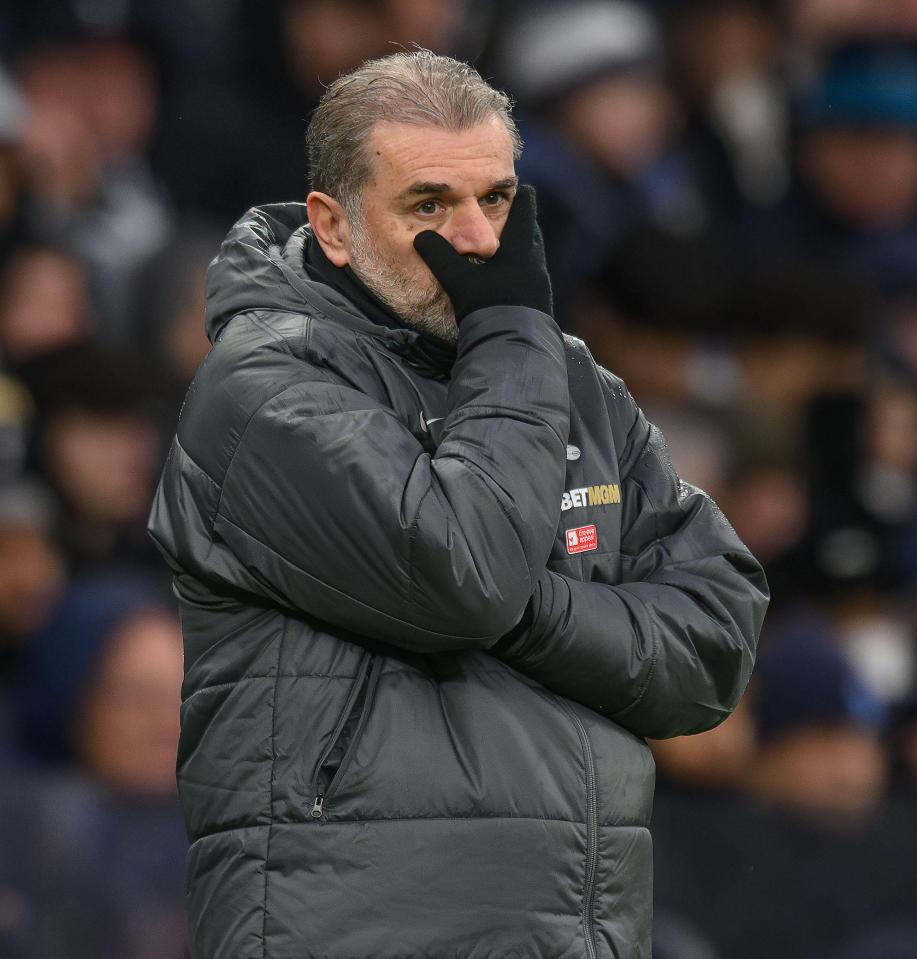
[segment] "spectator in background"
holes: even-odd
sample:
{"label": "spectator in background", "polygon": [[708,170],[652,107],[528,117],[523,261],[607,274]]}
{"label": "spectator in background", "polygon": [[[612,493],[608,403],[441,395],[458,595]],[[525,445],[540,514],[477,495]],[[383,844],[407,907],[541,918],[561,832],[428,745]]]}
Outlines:
{"label": "spectator in background", "polygon": [[78,576],[65,592],[48,623],[36,634],[28,653],[21,693],[24,757],[43,763],[75,762],[89,778],[117,792],[169,797],[175,793],[175,757],[178,735],[178,707],[182,673],[181,633],[176,613],[167,605],[163,579],[107,573]]}
{"label": "spectator in background", "polygon": [[798,111],[799,137],[797,152],[799,183],[786,202],[772,213],[749,219],[750,238],[757,244],[812,258],[839,262],[881,291],[890,263],[914,261],[917,256],[917,48],[900,42],[850,45],[833,53],[824,68],[808,83],[800,86]]}
{"label": "spectator in background", "polygon": [[31,228],[36,234],[55,238],[84,259],[89,266],[102,332],[109,339],[123,338],[127,332],[126,312],[130,287],[138,265],[165,241],[170,221],[168,205],[151,171],[148,156],[158,116],[158,89],[153,64],[143,46],[130,35],[99,35],[73,14],[49,37],[39,29],[31,47],[19,60],[18,73],[31,112],[24,136],[29,163],[33,201],[30,212]]}
{"label": "spectator in background", "polygon": [[790,177],[788,96],[782,73],[779,17],[771,0],[690,0],[677,6],[671,20],[674,80],[688,107],[684,143],[693,157],[707,202],[716,215],[731,223],[737,221],[747,205],[767,207],[782,199],[788,187]]}
{"label": "spectator in background", "polygon": [[95,317],[85,265],[61,246],[31,241],[16,245],[0,269],[0,379],[0,482],[16,481],[26,467],[29,433],[36,425],[36,407],[31,391],[31,369],[42,365],[47,356],[85,341],[94,329]]}
{"label": "spectator in background", "polygon": [[917,55],[907,47],[853,47],[835,54],[824,73],[815,82],[812,89],[804,90],[801,117],[804,133],[800,155],[802,174],[824,212],[852,230],[866,232],[889,230],[910,224],[917,212],[917,102]]}
{"label": "spectator in background", "polygon": [[759,660],[752,692],[761,747],[748,779],[752,792],[764,800],[786,805],[822,824],[846,825],[871,814],[877,807],[886,785],[887,767],[881,739],[888,711],[857,675],[841,651],[841,637],[828,619],[809,614],[796,616],[769,630],[769,640]]}
{"label": "spectator in background", "polygon": [[86,340],[95,326],[94,308],[89,289],[89,279],[85,264],[62,247],[46,243],[21,244],[10,258],[0,277],[0,347],[5,367],[14,371],[38,357]]}
{"label": "spectator in background", "polygon": [[788,443],[781,433],[761,423],[758,431],[752,432],[747,421],[739,418],[733,436],[733,454],[721,480],[723,484],[722,501],[740,538],[762,558],[762,563],[771,570],[797,546],[808,524],[809,498],[804,476],[792,443]]}
{"label": "spectator in background", "polygon": [[[772,624],[764,639],[749,702],[761,745],[743,780],[751,794],[660,790],[655,815],[658,911],[707,937],[721,957],[825,959],[857,942],[876,944],[869,957],[912,955],[917,939],[913,925],[913,889],[917,880],[917,828],[911,808],[885,799],[888,765],[881,738],[887,712],[840,652],[841,636],[829,620],[804,611]],[[906,943],[911,952],[879,951],[879,943]]]}
{"label": "spectator in background", "polygon": [[157,411],[147,373],[133,356],[87,344],[49,355],[31,364],[25,374],[39,409],[35,454],[44,475],[62,504],[62,541],[71,570],[153,563],[154,551],[143,528],[160,460]]}
{"label": "spectator in background", "polygon": [[28,767],[8,769],[1,788],[4,815],[0,830],[0,895],[6,907],[0,914],[0,956],[30,959],[67,956],[76,959],[179,959],[184,948],[183,861],[187,846],[175,795],[175,762],[182,663],[181,636],[176,613],[163,604],[163,594],[153,581],[109,577],[80,578],[65,594],[52,619],[33,641],[20,690],[23,740]]}
{"label": "spectator in background", "polygon": [[917,550],[917,427],[917,396],[912,387],[890,384],[867,393],[856,390],[823,390],[812,396],[804,411],[801,441],[806,454],[805,480],[810,504],[809,517],[798,547],[780,574],[784,601],[796,595],[846,607],[857,620],[867,611],[885,610],[896,617],[900,615],[893,600],[896,593],[906,597],[917,581],[915,557]]}

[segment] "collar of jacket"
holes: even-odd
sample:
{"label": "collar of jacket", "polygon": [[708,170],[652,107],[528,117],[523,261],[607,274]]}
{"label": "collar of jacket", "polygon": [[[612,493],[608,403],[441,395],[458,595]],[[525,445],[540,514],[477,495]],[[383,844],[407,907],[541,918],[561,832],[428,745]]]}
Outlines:
{"label": "collar of jacket", "polygon": [[397,333],[394,337],[385,337],[392,349],[402,355],[406,362],[430,376],[447,375],[455,359],[455,351],[453,347],[430,335],[410,328],[362,282],[349,266],[341,268],[331,264],[309,226],[302,228],[302,262],[305,270],[338,292],[365,317],[382,328]]}
{"label": "collar of jacket", "polygon": [[454,348],[409,327],[387,309],[348,271],[315,263],[314,249],[320,249],[308,224],[305,203],[282,203],[250,209],[232,228],[208,270],[205,317],[206,332],[213,343],[233,316],[247,311],[264,310],[298,313],[306,312],[323,321],[337,323],[375,337],[424,375],[439,379],[448,379],[455,356]]}

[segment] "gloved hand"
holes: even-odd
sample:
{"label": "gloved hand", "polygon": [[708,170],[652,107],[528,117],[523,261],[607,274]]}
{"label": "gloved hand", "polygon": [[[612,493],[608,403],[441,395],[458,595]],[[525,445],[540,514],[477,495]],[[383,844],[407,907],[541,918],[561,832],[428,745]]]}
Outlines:
{"label": "gloved hand", "polygon": [[534,188],[526,185],[518,189],[503,230],[497,252],[483,263],[473,263],[457,252],[447,240],[436,232],[429,230],[416,234],[413,245],[451,299],[458,323],[475,310],[498,305],[530,307],[553,316],[550,279],[546,267],[543,239],[537,223]]}

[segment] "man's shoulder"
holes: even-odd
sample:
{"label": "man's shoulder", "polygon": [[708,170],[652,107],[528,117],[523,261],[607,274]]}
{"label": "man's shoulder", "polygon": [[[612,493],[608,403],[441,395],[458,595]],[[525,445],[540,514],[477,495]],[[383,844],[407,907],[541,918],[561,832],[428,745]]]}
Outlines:
{"label": "man's shoulder", "polygon": [[361,350],[359,333],[338,325],[324,322],[321,316],[305,309],[301,312],[266,309],[252,309],[239,314],[226,324],[198,372],[189,394],[209,406],[227,404],[245,416],[295,383],[324,382],[334,380],[337,367],[348,368],[358,364]]}
{"label": "man's shoulder", "polygon": [[[636,404],[625,382],[615,374],[598,363],[583,340],[566,333],[564,338],[568,361],[568,373],[572,405],[577,407],[602,405],[616,434],[627,435],[637,415]],[[595,413],[595,410],[581,409],[581,413]]]}
{"label": "man's shoulder", "polygon": [[[342,386],[329,361],[327,337],[313,330],[313,317],[309,314],[267,310],[250,310],[236,316],[225,326],[197,373],[187,393],[179,419],[177,437],[180,444],[210,475],[221,475],[240,438],[257,418],[259,413],[280,397],[297,392],[303,395],[290,409],[291,422],[297,408],[306,416],[304,395]],[[347,351],[346,336],[339,333],[338,348]]]}
{"label": "man's shoulder", "polygon": [[[242,312],[226,324],[197,373],[186,396],[178,425],[178,442],[199,463],[223,449],[222,462],[231,459],[242,435],[273,415],[272,411],[282,402],[284,421],[291,427],[298,421],[332,410],[340,412],[365,405],[364,393],[372,393],[366,334],[324,321],[320,315],[260,309]],[[215,465],[216,476],[224,471]]]}
{"label": "man's shoulder", "polygon": [[309,315],[259,309],[242,312],[226,324],[197,373],[188,393],[182,415],[183,422],[199,407],[206,409],[209,416],[220,410],[245,418],[272,394],[283,390],[289,382],[308,375],[311,364],[307,358],[305,344],[309,336]]}

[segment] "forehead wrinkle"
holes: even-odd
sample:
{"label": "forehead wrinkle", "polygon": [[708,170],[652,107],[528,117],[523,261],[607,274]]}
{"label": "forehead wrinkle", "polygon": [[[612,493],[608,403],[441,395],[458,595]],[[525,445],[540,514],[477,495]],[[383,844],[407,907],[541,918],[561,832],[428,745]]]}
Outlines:
{"label": "forehead wrinkle", "polygon": [[[381,121],[374,126],[367,143],[376,173],[387,172],[398,177],[414,174],[411,179],[417,182],[441,182],[452,178],[439,176],[440,171],[463,172],[455,168],[467,161],[475,167],[508,159],[512,171],[512,144],[507,132],[500,124],[490,122],[462,131],[454,131]],[[423,175],[427,169],[432,175]]]}

